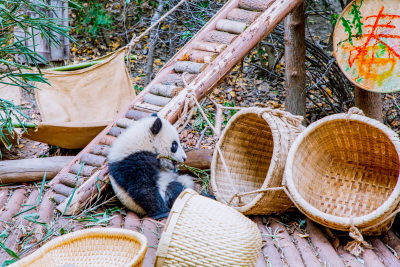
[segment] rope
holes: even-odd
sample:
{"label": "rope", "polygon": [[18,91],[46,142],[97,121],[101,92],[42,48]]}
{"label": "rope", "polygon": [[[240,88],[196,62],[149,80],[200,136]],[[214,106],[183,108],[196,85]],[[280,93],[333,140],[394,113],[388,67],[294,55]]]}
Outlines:
{"label": "rope", "polygon": [[346,120],[349,121],[352,114],[353,116],[354,114],[364,116],[364,115],[363,111],[356,107],[353,107],[349,109],[346,115]]}
{"label": "rope", "polygon": [[344,248],[352,254],[357,257],[361,255],[364,250],[364,248],[371,249],[372,249],[372,247],[369,243],[365,241],[361,233],[357,227],[352,224],[349,231],[349,236],[354,239],[354,240],[347,243],[347,244]]}

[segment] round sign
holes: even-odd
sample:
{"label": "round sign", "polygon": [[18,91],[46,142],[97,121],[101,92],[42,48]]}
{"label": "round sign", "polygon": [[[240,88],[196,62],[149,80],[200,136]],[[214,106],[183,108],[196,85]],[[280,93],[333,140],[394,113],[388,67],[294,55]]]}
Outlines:
{"label": "round sign", "polygon": [[400,91],[400,0],[355,0],[346,7],[337,21],[333,38],[334,54],[339,66],[347,78],[358,87],[370,91],[384,93]]}

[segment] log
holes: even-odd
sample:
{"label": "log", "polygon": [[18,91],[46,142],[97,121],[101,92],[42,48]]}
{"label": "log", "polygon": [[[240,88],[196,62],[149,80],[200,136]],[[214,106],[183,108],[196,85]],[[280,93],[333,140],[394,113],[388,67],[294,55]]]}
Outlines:
{"label": "log", "polygon": [[143,263],[143,266],[154,266],[156,255],[158,243],[159,236],[158,229],[158,225],[153,220],[146,218],[144,218],[142,224],[142,233],[147,237],[148,243],[148,249],[145,256]]}
{"label": "log", "polygon": [[54,193],[53,198],[57,205],[60,204],[65,201],[67,197],[63,195],[59,194],[55,194]]}
{"label": "log", "polygon": [[226,32],[234,34],[240,34],[246,30],[247,26],[247,24],[242,22],[235,21],[226,19],[222,19],[218,21],[216,27],[217,30]]}
{"label": "log", "polygon": [[204,70],[206,66],[207,65],[203,63],[199,63],[188,61],[177,61],[174,66],[174,68],[175,72],[182,73],[187,72],[193,74],[198,74]]}
{"label": "log", "polygon": [[142,224],[141,219],[138,217],[139,216],[131,211],[128,211],[126,217],[125,216],[124,228],[135,231],[140,231],[141,225]]}
{"label": "log", "polygon": [[273,233],[277,233],[278,238],[274,240],[279,243],[279,247],[281,247],[285,258],[289,266],[305,266],[303,263],[301,256],[296,248],[296,247],[291,240],[291,238],[285,226],[284,226],[273,220],[271,224],[272,231]]}
{"label": "log", "polygon": [[385,266],[382,262],[380,258],[376,255],[372,249],[366,249],[363,251],[362,258],[366,264],[363,264],[367,267],[383,267]]}
{"label": "log", "polygon": [[274,246],[272,238],[270,237],[270,233],[266,230],[266,225],[263,224],[262,219],[261,217],[257,216],[253,218],[253,220],[257,225],[262,235],[263,242],[263,246],[262,250],[264,257],[264,258],[268,260],[269,266],[273,266],[282,267],[285,265],[281,259],[280,253],[276,247]]}
{"label": "log", "polygon": [[116,122],[116,124],[117,126],[123,128],[127,128],[132,125],[135,121],[135,120],[130,119],[126,118],[122,118],[120,119]]}
{"label": "log", "polygon": [[25,189],[16,189],[12,194],[12,195],[7,203],[4,210],[1,212],[0,217],[0,232],[1,232],[5,229],[6,223],[4,222],[9,222],[14,215],[20,210],[21,205],[25,199],[25,195],[26,191]]}
{"label": "log", "polygon": [[390,267],[400,266],[400,261],[394,255],[385,245],[382,241],[375,237],[372,237],[370,241],[371,244],[374,248],[375,253],[378,255],[383,262],[385,266]]}
{"label": "log", "polygon": [[312,249],[310,245],[307,237],[300,237],[301,233],[296,229],[291,236],[295,243],[298,249],[299,250],[305,265],[308,266],[319,266],[321,265],[317,258],[315,253],[313,249]]}
{"label": "log", "polygon": [[[185,86],[184,85],[182,75],[183,74],[179,74],[173,73],[168,75],[167,75],[163,81],[162,80],[162,84],[167,85],[175,85],[179,87]],[[187,84],[193,81],[195,79],[196,75],[194,74],[186,74],[185,76]]]}
{"label": "log", "polygon": [[199,63],[210,63],[216,58],[218,54],[216,53],[205,51],[193,49],[186,53],[185,54],[183,57],[184,59],[188,59],[191,61]]}
{"label": "log", "polygon": [[306,113],[306,96],[305,92],[306,82],[305,52],[306,52],[305,41],[305,14],[304,3],[291,12],[285,19],[285,73],[287,93],[286,106],[287,111],[293,114],[305,117]]}
{"label": "log", "polygon": [[143,118],[147,117],[151,115],[151,113],[147,112],[145,112],[137,110],[130,110],[125,114],[126,118],[134,120],[139,120]]}
{"label": "log", "polygon": [[15,160],[10,160],[0,161],[0,183],[4,184],[11,183],[31,182],[36,181],[41,181],[43,178],[45,172],[46,174],[46,179],[50,179],[56,176],[59,171],[71,161],[74,158],[70,156],[56,156],[58,157],[38,158]]}
{"label": "log", "polygon": [[[199,169],[210,169],[211,164],[214,150],[212,149],[201,149],[197,150],[194,150],[186,152],[187,158],[186,162],[185,160],[185,165]],[[183,172],[189,172],[189,171],[186,167],[181,166],[179,170]]]}
{"label": "log", "polygon": [[383,122],[383,113],[382,100],[382,96],[380,93],[370,92],[360,88],[356,87],[355,88],[355,105],[363,111],[365,115],[369,117],[377,120],[381,122]]}
{"label": "log", "polygon": [[207,33],[205,37],[205,41],[219,43],[226,44],[231,44],[238,35],[225,32],[221,31],[213,30]]}
{"label": "log", "polygon": [[199,41],[193,44],[193,48],[196,49],[211,52],[220,53],[228,46],[225,44],[210,42],[205,42]]}
{"label": "log", "polygon": [[88,153],[86,153],[82,155],[81,162],[87,165],[98,167],[102,166],[105,162],[106,161],[106,157],[92,154]]}
{"label": "log", "polygon": [[342,246],[338,248],[338,252],[343,259],[346,265],[346,266],[357,267],[361,267],[365,266],[363,265],[358,261],[356,257],[351,254],[347,251],[342,247]]}
{"label": "log", "polygon": [[389,230],[388,232],[384,234],[383,239],[383,241],[393,249],[395,250],[397,254],[400,254],[400,240],[392,230]]}
{"label": "log", "polygon": [[155,105],[158,106],[164,106],[172,99],[170,98],[161,96],[148,93],[143,97],[143,101],[149,104]]}
{"label": "log", "polygon": [[81,176],[77,177],[76,174],[66,173],[64,175],[63,173],[61,177],[60,178],[60,183],[70,187],[80,186],[83,182],[85,178]]}
{"label": "log", "polygon": [[148,112],[155,113],[159,112],[162,108],[163,107],[159,106],[143,102],[141,103],[135,104],[135,108],[139,110]]}
{"label": "log", "polygon": [[[73,196],[70,195],[66,200],[56,207],[58,211],[67,215],[74,215],[80,212],[82,209],[84,207],[94,199],[98,196],[96,195],[99,194],[98,189],[102,192],[108,187],[109,181],[108,175],[104,178],[104,173],[109,171],[105,167],[104,169],[96,171],[93,175],[78,188]],[[67,206],[69,201],[71,205]]]}
{"label": "log", "polygon": [[77,174],[81,175],[79,176],[84,176],[88,177],[92,175],[95,171],[97,168],[95,167],[82,165],[82,163],[77,163],[73,165],[72,164],[70,171],[70,173]]}
{"label": "log", "polygon": [[115,126],[111,128],[110,129],[108,133],[108,134],[112,136],[117,137],[124,131],[124,129],[117,126]]}
{"label": "log", "polygon": [[162,84],[156,84],[152,86],[151,85],[150,91],[152,94],[170,98],[174,97],[184,88],[176,86],[172,84],[168,85]]}
{"label": "log", "polygon": [[116,138],[116,137],[109,135],[106,135],[102,136],[102,137],[100,141],[100,144],[107,145],[107,146],[111,146],[111,145]]}
{"label": "log", "polygon": [[[21,211],[27,211],[20,214],[13,219],[15,220],[14,225],[15,226],[14,230],[10,231],[9,235],[3,243],[6,247],[14,251],[18,251],[18,244],[22,235],[26,233],[26,226],[28,225],[29,221],[23,218],[28,214],[35,213],[35,209],[32,209],[36,204],[39,193],[38,189],[35,189],[29,192],[29,196],[23,207],[21,207]],[[4,260],[7,259],[11,259],[11,257],[7,254],[5,250],[0,250],[0,259]]]}
{"label": "log", "polygon": [[73,193],[74,189],[74,188],[67,186],[63,184],[60,183],[55,185],[52,188],[56,193],[64,196],[67,197]]}
{"label": "log", "polygon": [[90,153],[97,155],[101,155],[107,157],[108,153],[109,153],[110,147],[105,145],[94,145],[93,148],[92,148]]}
{"label": "log", "polygon": [[243,9],[250,10],[259,11],[263,11],[270,7],[275,1],[276,0],[240,0],[239,3],[239,7]]}
{"label": "log", "polygon": [[238,8],[233,8],[227,16],[227,19],[230,20],[242,22],[248,24],[250,24],[254,22],[261,13],[260,12],[250,11]]}
{"label": "log", "polygon": [[336,252],[332,245],[321,231],[310,219],[306,219],[307,223],[306,229],[310,236],[310,238],[314,246],[315,250],[319,256],[321,261],[326,263],[332,266],[340,266],[344,267],[345,265],[343,261]]}

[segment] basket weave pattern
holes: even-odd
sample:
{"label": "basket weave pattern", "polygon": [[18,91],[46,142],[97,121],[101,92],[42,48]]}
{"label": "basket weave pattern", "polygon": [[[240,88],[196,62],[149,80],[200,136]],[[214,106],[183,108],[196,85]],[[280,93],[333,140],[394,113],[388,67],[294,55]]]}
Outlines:
{"label": "basket weave pattern", "polygon": [[399,175],[399,157],[400,145],[397,135],[387,127],[377,121],[358,115],[352,115],[350,119],[344,114],[338,114],[323,119],[311,125],[298,138],[289,153],[285,175],[287,185],[297,207],[314,220],[326,226],[340,230],[348,230],[351,225],[357,226],[364,234],[377,235],[389,229],[393,220],[383,221],[389,214],[395,210],[400,200],[398,179]]}
{"label": "basket weave pattern", "polygon": [[161,238],[157,254],[156,266],[255,266],[262,244],[261,235],[256,225],[250,220],[235,210],[225,205],[213,200],[200,196],[192,190],[185,190],[176,201],[171,211],[171,213]]}
{"label": "basket weave pattern", "polygon": [[147,248],[147,241],[145,236],[133,231],[121,229],[99,228],[79,231],[68,234],[57,238],[49,242],[31,255],[26,257],[15,263],[11,266],[27,266],[31,267],[40,266],[60,266],[67,265],[79,267],[98,266],[133,266],[138,267],[142,266],[143,261]]}
{"label": "basket weave pattern", "polygon": [[[249,108],[239,112],[232,117],[218,143],[228,168],[228,176],[225,170],[219,153],[215,151],[211,169],[211,184],[217,199],[226,204],[237,193],[244,193],[257,190],[281,186],[286,159],[290,147],[296,137],[300,134],[304,127],[299,124],[301,120],[288,113],[281,112],[276,114],[274,110],[259,108]],[[282,190],[277,190],[242,196],[241,203],[236,199],[230,204],[245,215],[260,214],[282,213],[294,205]]]}

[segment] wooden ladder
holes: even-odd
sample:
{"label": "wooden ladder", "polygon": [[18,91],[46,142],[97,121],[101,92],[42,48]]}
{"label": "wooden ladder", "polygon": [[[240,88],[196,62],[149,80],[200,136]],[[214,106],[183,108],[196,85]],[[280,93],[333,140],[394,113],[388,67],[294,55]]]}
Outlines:
{"label": "wooden ladder", "polygon": [[42,221],[49,221],[53,214],[52,210],[53,201],[58,205],[56,209],[67,214],[73,214],[92,200],[97,197],[98,193],[106,188],[108,184],[106,178],[108,173],[106,157],[113,141],[134,121],[156,112],[171,122],[175,122],[182,111],[188,91],[184,87],[182,76],[183,72],[191,73],[185,77],[190,83],[191,91],[200,99],[207,95],[218,82],[239,62],[249,53],[251,49],[273,30],[276,26],[289,12],[302,3],[302,0],[229,0],[219,11],[158,73],[152,81],[116,119],[109,125],[60,172],[50,183],[52,190],[48,190],[39,211],[40,216]]}

